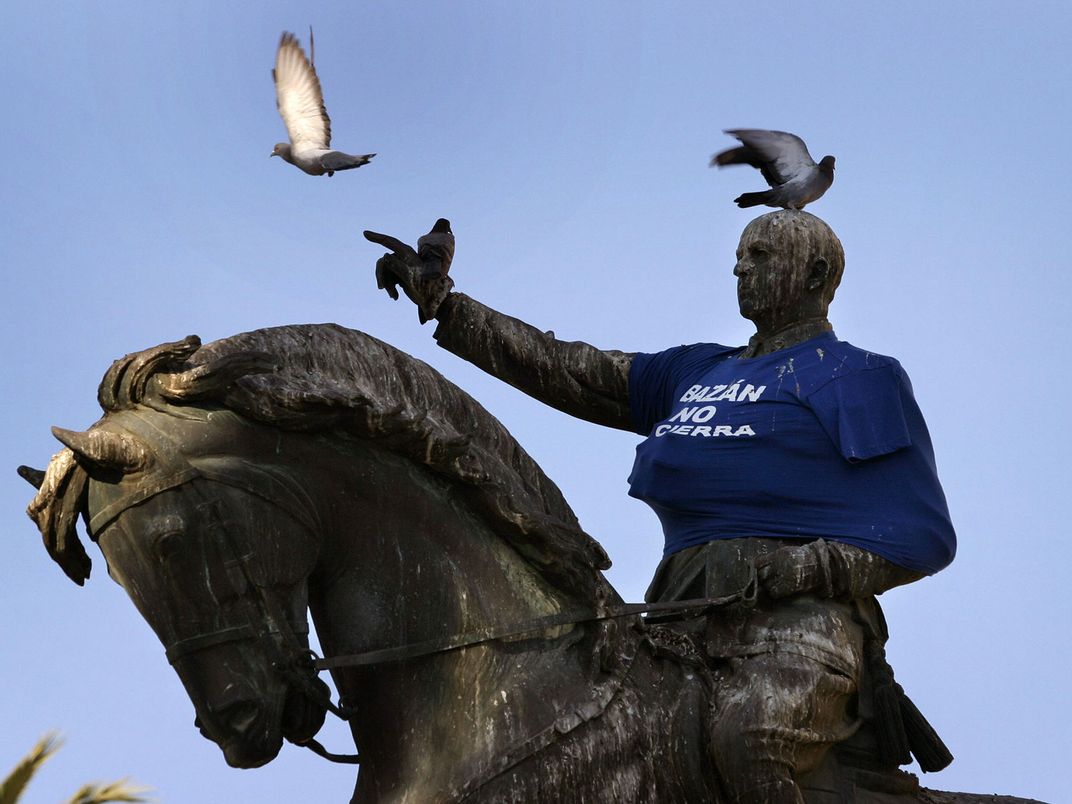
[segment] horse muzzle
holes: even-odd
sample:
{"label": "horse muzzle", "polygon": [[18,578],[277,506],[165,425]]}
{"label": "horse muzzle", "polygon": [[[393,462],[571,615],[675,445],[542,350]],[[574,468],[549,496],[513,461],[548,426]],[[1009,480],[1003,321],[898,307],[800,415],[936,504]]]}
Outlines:
{"label": "horse muzzle", "polygon": [[[303,744],[316,735],[324,724],[327,712],[326,708],[306,692],[291,685],[288,689],[282,717],[282,733],[287,740],[296,744]],[[322,688],[324,698],[329,699],[330,691],[326,684],[314,676],[309,683],[316,685],[317,689]]]}
{"label": "horse muzzle", "polygon": [[276,715],[258,698],[246,691],[231,690],[219,700],[208,703],[204,715],[199,714],[193,723],[204,736],[217,744],[223,753],[229,766],[239,768],[252,768],[259,767],[269,762],[277,756],[282,747],[283,739]]}

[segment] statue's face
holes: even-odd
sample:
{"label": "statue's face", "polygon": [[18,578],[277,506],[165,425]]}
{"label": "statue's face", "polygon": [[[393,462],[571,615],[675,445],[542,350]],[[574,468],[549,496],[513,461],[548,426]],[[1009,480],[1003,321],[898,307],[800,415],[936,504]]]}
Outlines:
{"label": "statue's face", "polygon": [[761,218],[748,226],[743,233],[736,253],[737,259],[733,274],[739,279],[737,285],[739,308],[742,316],[753,321],[761,328],[777,328],[793,323],[802,317],[808,268],[805,263],[791,260],[783,241],[770,236],[770,226]]}

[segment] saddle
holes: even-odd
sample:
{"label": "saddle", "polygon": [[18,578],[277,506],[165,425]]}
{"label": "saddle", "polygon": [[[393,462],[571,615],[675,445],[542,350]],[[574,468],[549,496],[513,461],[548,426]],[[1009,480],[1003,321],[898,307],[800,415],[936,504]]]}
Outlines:
{"label": "saddle", "polygon": [[[848,804],[852,802],[893,802],[920,789],[918,777],[898,769],[915,758],[923,772],[935,772],[947,766],[954,757],[896,680],[884,653],[889,630],[877,599],[873,596],[850,601],[829,601],[829,606],[862,635],[857,672],[851,673],[859,678],[855,706],[859,727],[830,751],[817,769],[797,780],[808,804]],[[669,555],[660,565],[645,597],[650,601],[726,596],[743,588],[750,582],[755,559],[784,545],[784,540],[752,538],[709,543],[705,548]],[[739,605],[707,617],[663,624],[687,637],[715,670],[738,631],[756,614]],[[815,600],[815,606],[824,607],[828,602]]]}

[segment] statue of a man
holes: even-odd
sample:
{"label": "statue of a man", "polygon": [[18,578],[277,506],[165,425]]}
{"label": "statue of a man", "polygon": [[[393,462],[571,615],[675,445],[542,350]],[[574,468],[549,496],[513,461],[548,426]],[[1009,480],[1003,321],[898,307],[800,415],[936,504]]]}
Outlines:
{"label": "statue of a man", "polygon": [[385,256],[378,265],[379,275],[393,274],[420,308],[437,319],[437,343],[532,396],[573,416],[643,435],[629,481],[631,495],[650,504],[662,523],[666,550],[646,596],[650,602],[728,595],[756,580],[761,591],[755,606],[716,611],[709,617],[702,640],[723,682],[710,735],[714,758],[730,800],[743,803],[803,802],[796,779],[816,767],[831,746],[851,735],[858,726],[857,694],[864,671],[866,640],[880,630],[872,596],[943,569],[955,555],[955,536],[936,471],[930,439],[907,376],[897,361],[837,340],[826,314],[845,267],[842,245],[826,223],[805,211],[777,211],[751,221],[741,236],[735,269],[741,314],[755,323],[757,332],[743,348],[698,343],[651,354],[600,350],[582,342],[564,342],[451,290],[451,280],[423,273],[411,249]]}

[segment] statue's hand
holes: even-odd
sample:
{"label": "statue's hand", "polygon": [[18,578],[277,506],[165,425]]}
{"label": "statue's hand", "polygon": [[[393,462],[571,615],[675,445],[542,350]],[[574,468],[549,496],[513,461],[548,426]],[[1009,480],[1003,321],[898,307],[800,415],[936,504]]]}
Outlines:
{"label": "statue's hand", "polygon": [[760,588],[772,599],[779,599],[799,594],[812,593],[822,597],[832,596],[829,560],[825,543],[820,541],[802,545],[783,547],[759,557],[755,561]]}
{"label": "statue's hand", "polygon": [[364,235],[366,239],[390,249],[392,253],[383,255],[376,263],[377,287],[385,290],[391,298],[397,300],[399,296],[397,286],[401,286],[407,297],[417,305],[420,324],[433,318],[454,285],[448,276],[431,276],[426,273],[416,251],[407,244],[391,236],[365,230]]}

